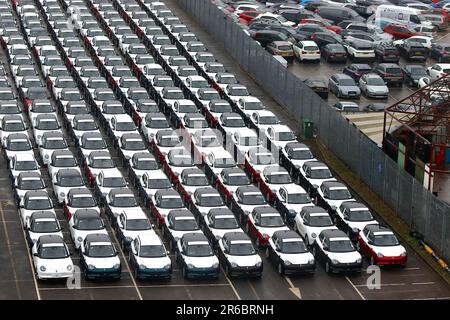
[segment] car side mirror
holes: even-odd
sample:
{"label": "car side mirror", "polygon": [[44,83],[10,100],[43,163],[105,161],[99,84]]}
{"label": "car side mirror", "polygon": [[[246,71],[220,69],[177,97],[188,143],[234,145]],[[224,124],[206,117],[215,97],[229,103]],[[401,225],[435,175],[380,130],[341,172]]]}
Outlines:
{"label": "car side mirror", "polygon": [[133,246],[131,246],[131,250],[134,255],[137,255],[137,251],[135,247]]}
{"label": "car side mirror", "polygon": [[33,253],[33,256],[38,257],[38,253]]}
{"label": "car side mirror", "polygon": [[369,240],[368,239],[368,244],[371,245],[373,245],[373,241]]}

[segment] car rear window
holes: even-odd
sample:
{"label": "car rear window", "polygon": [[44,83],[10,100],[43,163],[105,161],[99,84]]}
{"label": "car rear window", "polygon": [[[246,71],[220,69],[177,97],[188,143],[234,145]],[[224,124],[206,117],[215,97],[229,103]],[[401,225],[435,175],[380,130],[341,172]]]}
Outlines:
{"label": "car rear window", "polygon": [[305,45],[304,50],[309,51],[316,51],[319,49],[315,46],[306,46]]}
{"label": "car rear window", "polygon": [[291,50],[291,47],[286,45],[281,45],[283,46],[279,46],[278,49],[280,50],[287,51]]}
{"label": "car rear window", "polygon": [[386,68],[386,72],[390,74],[401,74],[401,69],[399,68]]}

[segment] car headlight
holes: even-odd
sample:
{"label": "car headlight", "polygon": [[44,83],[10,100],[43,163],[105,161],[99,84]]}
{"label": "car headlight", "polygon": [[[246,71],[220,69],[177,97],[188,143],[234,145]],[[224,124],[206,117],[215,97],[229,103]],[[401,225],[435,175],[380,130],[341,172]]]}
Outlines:
{"label": "car headlight", "polygon": [[231,267],[237,267],[238,266],[235,262],[231,262],[230,266],[231,264]]}
{"label": "car headlight", "polygon": [[68,265],[67,268],[68,271],[70,271],[74,268],[73,267],[72,265]]}
{"label": "car headlight", "polygon": [[262,261],[259,261],[256,263],[256,267],[261,267],[262,265]]}
{"label": "car headlight", "polygon": [[311,237],[315,239],[317,237],[316,233],[312,233],[311,236]]}
{"label": "car headlight", "polygon": [[292,264],[291,263],[289,260],[285,260],[284,263],[287,267],[288,266]]}
{"label": "car headlight", "polygon": [[60,195],[61,197],[65,197],[65,193],[63,192],[61,192]]}
{"label": "car headlight", "polygon": [[320,187],[316,184],[315,183],[312,187],[315,189],[318,189]]}
{"label": "car headlight", "polygon": [[164,269],[170,269],[171,265],[170,263],[166,265],[165,264]]}
{"label": "car headlight", "polygon": [[77,241],[80,242],[84,241],[83,240],[83,239],[80,235],[78,238],[77,236]]}
{"label": "car headlight", "polygon": [[359,233],[360,230],[359,229],[355,227],[356,228],[352,228],[352,232],[356,234]]}
{"label": "car headlight", "polygon": [[245,215],[249,215],[251,213],[247,210],[245,210],[243,211]]}
{"label": "car headlight", "polygon": [[315,261],[314,258],[310,258],[308,262],[310,264],[314,264]]}
{"label": "car headlight", "polygon": [[215,239],[219,241],[221,238],[221,236],[220,235],[216,235],[215,238]]}
{"label": "car headlight", "polygon": [[377,255],[379,258],[383,258],[385,256],[381,253],[377,253]]}
{"label": "car headlight", "polygon": [[39,269],[41,270],[39,271],[45,272],[46,271],[46,267],[42,265]]}
{"label": "car headlight", "polygon": [[88,265],[88,269],[92,270],[95,269],[95,266],[90,264]]}
{"label": "car headlight", "polygon": [[45,159],[49,159],[49,155],[47,153],[44,157]]}
{"label": "car headlight", "polygon": [[129,236],[125,237],[125,240],[130,243],[134,240],[133,239],[132,237],[127,237]]}
{"label": "car headlight", "polygon": [[333,264],[339,264],[339,261],[335,259],[332,259],[331,262]]}
{"label": "car headlight", "polygon": [[189,263],[187,265],[188,270],[189,269],[193,269],[194,267],[194,265]]}
{"label": "car headlight", "polygon": [[400,255],[401,257],[405,257],[406,256],[406,252],[402,252]]}
{"label": "car headlight", "polygon": [[37,137],[38,140],[42,138],[41,137],[43,136],[39,135]]}
{"label": "car headlight", "polygon": [[144,264],[140,264],[139,267],[142,271],[143,270],[147,268],[146,267]]}
{"label": "car headlight", "polygon": [[359,257],[356,261],[356,263],[361,263],[362,261],[361,257],[360,259]]}
{"label": "car headlight", "polygon": [[264,239],[265,237],[265,239],[269,238],[269,235],[267,233],[263,233],[262,235]]}
{"label": "car headlight", "polygon": [[212,267],[214,268],[218,268],[219,267],[219,263],[217,262],[215,263],[214,263]]}
{"label": "car headlight", "polygon": [[289,214],[291,217],[295,217],[297,213],[296,212],[296,211],[291,209],[289,210]]}
{"label": "car headlight", "polygon": [[33,244],[37,242],[37,239],[34,239],[32,240]]}
{"label": "car headlight", "polygon": [[115,269],[116,269],[120,268],[120,264],[116,264],[112,267]]}

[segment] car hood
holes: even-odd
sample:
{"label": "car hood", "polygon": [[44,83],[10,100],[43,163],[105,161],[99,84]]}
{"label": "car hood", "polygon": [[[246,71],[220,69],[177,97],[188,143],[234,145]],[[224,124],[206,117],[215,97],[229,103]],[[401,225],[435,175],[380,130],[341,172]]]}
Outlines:
{"label": "car hood", "polygon": [[292,264],[300,264],[300,265],[304,264],[308,264],[310,260],[314,260],[314,259],[313,255],[309,252],[304,252],[306,253],[289,254],[283,253],[279,253],[280,258],[284,261],[288,261]]}
{"label": "car hood", "polygon": [[87,265],[91,264],[92,265],[96,268],[113,268],[114,265],[119,264],[120,264],[120,260],[118,256],[105,258],[98,258],[83,256],[85,257],[85,261]]}
{"label": "car hood", "polygon": [[235,263],[240,267],[247,267],[254,266],[258,263],[263,261],[261,259],[258,254],[254,254],[254,255],[243,256],[231,255],[226,255],[230,263]]}
{"label": "car hood", "polygon": [[328,256],[330,259],[334,259],[339,261],[339,263],[356,263],[357,260],[362,258],[358,251],[354,251],[352,252],[344,252],[340,253],[334,252],[327,252]]}
{"label": "car hood", "polygon": [[218,260],[216,256],[200,257],[191,257],[185,256],[183,255],[185,263],[194,265],[197,268],[212,268],[214,264],[218,264]]}

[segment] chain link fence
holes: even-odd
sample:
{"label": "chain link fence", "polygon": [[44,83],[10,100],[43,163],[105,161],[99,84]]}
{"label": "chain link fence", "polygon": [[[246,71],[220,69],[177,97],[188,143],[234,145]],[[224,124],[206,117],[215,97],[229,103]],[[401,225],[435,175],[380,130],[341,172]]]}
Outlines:
{"label": "chain link fence", "polygon": [[243,29],[229,16],[209,0],[177,0],[180,6],[195,18],[216,39],[221,42],[229,53],[251,77],[279,103],[288,110],[299,125],[300,132],[302,121],[307,119],[313,121],[318,138],[340,158],[412,228],[420,232],[437,253],[441,255],[448,261],[450,260],[450,206],[438,199],[428,191],[415,179],[403,170],[374,143],[356,127],[330,106],[265,50]]}

